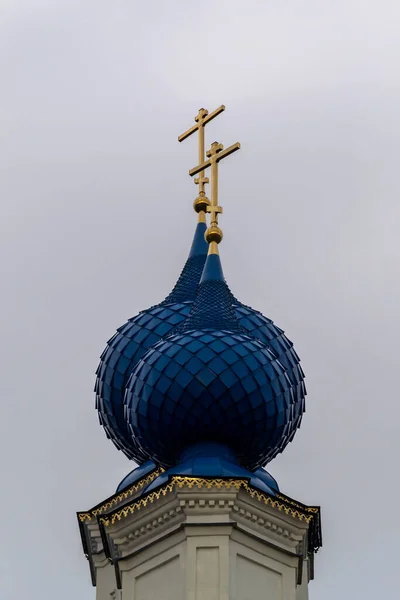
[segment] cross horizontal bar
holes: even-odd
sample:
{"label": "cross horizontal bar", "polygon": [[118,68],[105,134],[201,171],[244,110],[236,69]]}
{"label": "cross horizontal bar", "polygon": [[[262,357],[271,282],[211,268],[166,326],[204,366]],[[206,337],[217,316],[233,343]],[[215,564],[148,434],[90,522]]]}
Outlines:
{"label": "cross horizontal bar", "polygon": [[181,142],[188,138],[188,137],[194,133],[198,130],[199,126],[200,125],[196,124],[189,129],[178,137],[178,141]]}
{"label": "cross horizontal bar", "polygon": [[189,176],[193,176],[209,167],[213,162],[218,162],[222,159],[228,156],[234,152],[240,149],[240,144],[241,143],[237,142],[226,149],[220,152],[199,165],[197,167],[193,168],[189,171]]}
{"label": "cross horizontal bar", "polygon": [[225,110],[225,105],[222,105],[219,107],[211,113],[206,116],[203,120],[203,125],[207,124],[209,122]]}
{"label": "cross horizontal bar", "polygon": [[185,132],[178,137],[178,141],[181,142],[188,138],[191,135],[197,131],[199,127],[203,127],[209,122],[225,110],[225,105],[222,105],[208,115],[198,123],[190,128]]}
{"label": "cross horizontal bar", "polygon": [[209,158],[208,160],[202,163],[196,167],[189,170],[189,175],[192,176],[193,176],[204,170],[206,168],[210,166],[211,165],[211,161]]}
{"label": "cross horizontal bar", "polygon": [[236,151],[240,149],[240,144],[241,143],[237,142],[236,143],[230,146],[226,149],[220,152],[216,155],[216,162],[218,162]]}

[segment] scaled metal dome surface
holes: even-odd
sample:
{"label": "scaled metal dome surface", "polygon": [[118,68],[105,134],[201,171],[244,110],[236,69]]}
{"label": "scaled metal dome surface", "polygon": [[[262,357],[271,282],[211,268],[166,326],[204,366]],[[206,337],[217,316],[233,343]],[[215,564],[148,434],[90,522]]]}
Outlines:
{"label": "scaled metal dome surface", "polygon": [[114,336],[109,340],[100,360],[96,373],[95,394],[99,420],[107,435],[118,449],[123,451],[127,457],[141,465],[147,458],[130,434],[124,415],[123,402],[126,384],[134,367],[148,349],[172,331],[188,317],[200,280],[207,254],[208,245],[203,237],[207,226],[200,221],[197,225],[190,253],[180,276],[172,291],[163,302],[139,313],[118,329]]}
{"label": "scaled metal dome surface", "polygon": [[233,303],[235,314],[240,326],[245,330],[247,334],[263,342],[285,368],[292,385],[293,392],[295,396],[296,402],[302,403],[304,413],[304,400],[306,395],[305,376],[300,364],[300,359],[295,350],[292,342],[288,339],[283,330],[278,327],[273,321],[262,314],[262,313],[243,304],[234,298]]}
{"label": "scaled metal dome surface", "polygon": [[[250,469],[265,465],[290,442],[300,424],[304,406],[304,386],[302,380],[298,383],[294,374],[298,365],[290,343],[277,342],[284,361],[278,359],[275,352],[260,340],[250,336],[236,317],[232,302],[232,295],[224,280],[218,254],[208,256],[199,290],[189,316],[177,332],[161,340],[145,353],[134,369],[127,385],[125,399],[126,417],[133,439],[147,458],[166,466],[176,463],[182,453],[189,445],[209,441],[225,444],[232,449],[241,465]],[[293,364],[290,369],[282,363],[286,361]]]}

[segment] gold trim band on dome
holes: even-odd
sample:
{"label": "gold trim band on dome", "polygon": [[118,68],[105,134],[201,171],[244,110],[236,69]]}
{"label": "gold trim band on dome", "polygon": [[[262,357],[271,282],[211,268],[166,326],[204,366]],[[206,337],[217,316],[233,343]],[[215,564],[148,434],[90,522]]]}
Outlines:
{"label": "gold trim band on dome", "polygon": [[[185,487],[189,489],[195,488],[200,489],[204,488],[209,489],[215,488],[220,489],[224,488],[229,489],[243,489],[258,501],[284,512],[286,514],[305,522],[310,523],[314,516],[305,514],[307,507],[298,510],[293,508],[287,504],[285,499],[281,496],[282,502],[255,489],[246,480],[238,479],[215,479],[174,476],[168,484],[142,498],[134,501],[130,504],[121,508],[111,515],[105,515],[99,519],[102,524],[107,527],[136,512],[147,506],[147,504],[152,503],[168,493],[173,491],[175,487],[181,489]],[[318,512],[317,508],[314,512]]]}
{"label": "gold trim band on dome", "polygon": [[86,512],[78,513],[78,517],[81,522],[90,521],[100,514],[113,507],[121,501],[125,500],[144,487],[149,484],[160,475],[164,472],[164,468],[160,467],[138,482],[119,494],[114,496],[109,500],[100,506]]}

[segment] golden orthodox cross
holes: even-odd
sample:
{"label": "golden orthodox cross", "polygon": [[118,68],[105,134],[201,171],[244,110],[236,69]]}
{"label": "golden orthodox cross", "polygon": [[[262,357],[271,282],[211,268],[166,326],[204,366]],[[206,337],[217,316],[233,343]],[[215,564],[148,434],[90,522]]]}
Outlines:
{"label": "golden orthodox cross", "polygon": [[216,246],[222,239],[222,232],[218,226],[218,214],[222,213],[222,209],[218,204],[218,163],[231,154],[240,149],[240,143],[235,143],[224,150],[223,145],[215,141],[207,152],[208,159],[189,171],[189,175],[193,176],[204,171],[206,168],[211,167],[211,206],[207,207],[207,212],[211,213],[211,221],[210,226],[206,233],[206,238],[210,244],[214,242],[212,248],[210,247],[210,253],[219,253]]}
{"label": "golden orthodox cross", "polygon": [[[178,141],[181,142],[190,137],[193,133],[198,132],[198,163],[201,164],[205,162],[205,132],[204,134],[205,125],[225,110],[225,106],[223,104],[211,113],[202,107],[195,118],[196,124],[178,137]],[[199,198],[195,200],[195,209],[199,214],[199,218],[201,212],[206,211],[207,206],[209,203],[205,193],[205,184],[209,183],[209,179],[204,175],[204,169],[198,172],[199,177],[195,178],[194,182],[199,185]]]}

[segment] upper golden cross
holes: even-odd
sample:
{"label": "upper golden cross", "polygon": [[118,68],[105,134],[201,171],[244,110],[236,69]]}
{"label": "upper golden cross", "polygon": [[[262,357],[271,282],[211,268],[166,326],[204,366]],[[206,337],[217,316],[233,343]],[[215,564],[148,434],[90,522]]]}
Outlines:
{"label": "upper golden cross", "polygon": [[[196,124],[178,137],[178,141],[181,142],[197,131],[198,133],[198,163],[200,164],[205,161],[205,135],[204,133],[205,125],[225,110],[225,106],[222,105],[211,113],[208,113],[208,110],[201,108],[195,118]],[[205,189],[205,184],[209,183],[209,179],[204,175],[204,169],[198,172],[198,177],[194,180],[199,186],[199,194],[194,203],[194,207],[199,216],[199,220],[205,220],[205,213],[209,204],[209,200],[206,196]]]}
{"label": "upper golden cross", "polygon": [[189,175],[192,176],[204,171],[206,168],[211,167],[211,206],[207,207],[207,212],[211,213],[211,221],[209,229],[206,232],[206,238],[210,245],[209,253],[218,253],[217,245],[222,239],[222,232],[218,226],[218,214],[222,213],[222,209],[218,204],[218,163],[227,156],[240,149],[240,143],[235,143],[224,150],[222,143],[214,142],[207,153],[208,159],[189,171]]}

